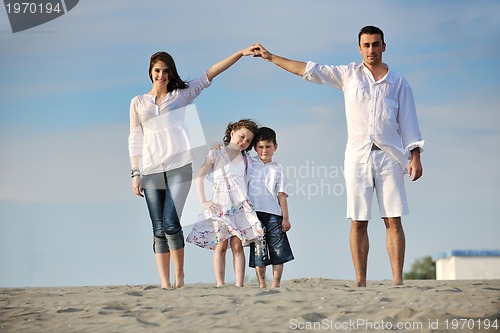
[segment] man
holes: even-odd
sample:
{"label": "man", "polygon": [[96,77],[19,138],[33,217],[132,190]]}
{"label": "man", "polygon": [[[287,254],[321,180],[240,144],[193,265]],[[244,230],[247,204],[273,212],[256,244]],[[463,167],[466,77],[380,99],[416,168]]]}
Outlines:
{"label": "man", "polygon": [[338,66],[325,66],[314,63],[291,60],[272,54],[260,44],[255,44],[254,55],[261,57],[294,74],[301,76],[308,81],[320,84],[327,84],[344,92],[348,137],[345,154],[345,174],[347,201],[347,217],[351,220],[350,243],[352,257],[356,275],[356,286],[366,287],[366,275],[369,246],[367,228],[371,215],[371,204],[374,191],[376,192],[381,216],[386,226],[386,244],[391,264],[394,286],[403,284],[403,268],[405,248],[405,237],[400,216],[409,214],[404,185],[404,174],[406,169],[413,182],[421,177],[423,172],[420,156],[424,142],[421,137],[411,88],[403,77],[389,70],[388,66],[382,62],[382,55],[386,48],[383,31],[375,26],[366,26],[358,33],[359,51],[363,58],[363,63]]}

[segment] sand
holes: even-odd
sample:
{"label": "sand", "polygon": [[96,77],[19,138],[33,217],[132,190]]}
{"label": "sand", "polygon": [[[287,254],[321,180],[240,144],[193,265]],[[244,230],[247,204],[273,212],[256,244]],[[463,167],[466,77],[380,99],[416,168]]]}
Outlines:
{"label": "sand", "polygon": [[155,285],[86,287],[19,288],[0,288],[0,332],[163,332],[292,332],[300,330],[308,331],[353,332],[500,332],[500,280],[448,281],[406,281],[404,286],[392,286],[391,281],[369,281],[367,288],[355,288],[352,281],[345,281],[316,278],[306,278],[283,281],[280,289],[261,289],[251,283],[243,288],[229,286],[218,288],[210,284],[192,284],[180,289],[164,290]]}

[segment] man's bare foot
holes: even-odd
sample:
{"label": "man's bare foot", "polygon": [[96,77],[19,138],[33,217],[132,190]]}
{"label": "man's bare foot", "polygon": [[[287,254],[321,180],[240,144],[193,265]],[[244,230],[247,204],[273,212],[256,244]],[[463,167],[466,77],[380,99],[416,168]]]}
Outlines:
{"label": "man's bare foot", "polygon": [[366,281],[356,281],[355,284],[356,287],[366,287]]}

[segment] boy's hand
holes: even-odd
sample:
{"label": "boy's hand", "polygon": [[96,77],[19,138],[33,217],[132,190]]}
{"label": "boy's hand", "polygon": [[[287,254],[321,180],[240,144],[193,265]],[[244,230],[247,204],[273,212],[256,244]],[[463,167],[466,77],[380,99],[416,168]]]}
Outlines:
{"label": "boy's hand", "polygon": [[289,231],[291,228],[291,224],[288,218],[284,218],[282,222],[282,231],[285,232]]}
{"label": "boy's hand", "polygon": [[211,148],[213,149],[220,150],[221,149],[221,145],[220,144],[216,144]]}

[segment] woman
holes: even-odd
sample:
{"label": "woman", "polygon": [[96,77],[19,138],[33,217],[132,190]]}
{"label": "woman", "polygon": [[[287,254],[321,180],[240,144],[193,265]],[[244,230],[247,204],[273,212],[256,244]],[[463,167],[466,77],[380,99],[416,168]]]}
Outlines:
{"label": "woman", "polygon": [[[191,185],[192,175],[190,145],[187,126],[184,121],[185,107],[193,102],[203,89],[208,87],[214,78],[234,64],[243,56],[253,55],[254,48],[250,47],[240,51],[212,66],[199,77],[189,82],[183,81],[177,72],[173,58],[167,52],[157,52],[150,57],[149,76],[153,84],[150,93],[133,97],[130,107],[130,120],[129,153],[131,165],[132,187],[134,193],[141,197],[145,197],[152,222],[154,238],[153,246],[162,288],[170,288],[170,261],[172,260],[175,271],[174,287],[178,288],[184,286],[184,238],[180,221],[180,217]],[[142,170],[138,167],[142,156]]]}

